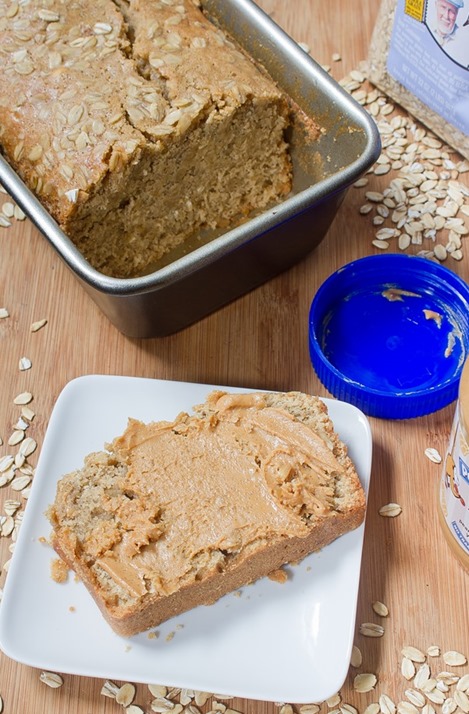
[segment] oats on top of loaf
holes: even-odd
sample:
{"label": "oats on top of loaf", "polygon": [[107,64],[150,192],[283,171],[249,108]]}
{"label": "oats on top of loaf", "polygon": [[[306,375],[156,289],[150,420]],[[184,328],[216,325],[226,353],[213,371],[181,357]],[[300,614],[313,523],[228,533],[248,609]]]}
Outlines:
{"label": "oats on top of loaf", "polygon": [[254,210],[259,210],[287,195],[291,188],[291,163],[284,133],[290,121],[288,101],[262,69],[204,15],[196,0],[80,0],[15,3],[0,1],[0,142],[5,156],[94,268],[106,274],[123,278],[145,273],[163,256],[201,230],[233,225]]}

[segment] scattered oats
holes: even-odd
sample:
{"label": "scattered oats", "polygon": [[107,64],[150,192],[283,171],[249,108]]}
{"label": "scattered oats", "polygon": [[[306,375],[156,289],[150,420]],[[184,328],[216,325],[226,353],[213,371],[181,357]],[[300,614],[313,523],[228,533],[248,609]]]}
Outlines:
{"label": "scattered oats", "polygon": [[368,178],[364,177],[363,177],[359,179],[352,185],[356,188],[358,188],[366,186],[368,183]]}
{"label": "scattered oats", "polygon": [[359,629],[360,633],[368,637],[380,637],[384,635],[384,627],[380,625],[373,623],[362,623]]}
{"label": "scattered oats", "polygon": [[137,705],[133,705],[133,704],[125,708],[125,710],[126,714],[145,714],[144,710],[139,706]]}
{"label": "scattered oats", "polygon": [[461,666],[467,664],[467,659],[465,655],[456,651],[448,651],[443,654],[443,660],[447,665],[454,666]]}
{"label": "scattered oats", "polygon": [[469,690],[469,674],[466,674],[461,677],[457,683],[456,688],[459,691],[468,692]]}
{"label": "scattered oats", "polygon": [[19,370],[21,371],[25,371],[31,368],[32,367],[32,363],[30,359],[26,357],[21,357],[19,361]]}
{"label": "scattered oats", "polygon": [[210,697],[211,697],[211,693],[207,692],[200,691],[196,691],[194,695],[194,700],[196,705],[200,707],[204,706]]}
{"label": "scattered oats", "polygon": [[372,205],[368,204],[365,204],[361,206],[359,210],[360,214],[365,215],[369,214],[372,210],[373,209]]}
{"label": "scattered oats", "polygon": [[360,70],[356,69],[352,69],[350,73],[350,75],[351,79],[361,84],[365,81],[365,76]]}
{"label": "scattered oats", "polygon": [[425,686],[430,679],[430,668],[428,664],[424,663],[419,668],[416,675],[414,680],[414,684],[417,689],[424,689]]}
{"label": "scattered oats", "polygon": [[[189,704],[188,706],[184,708],[184,714],[200,714],[200,709],[193,704]],[[285,712],[285,714],[293,714],[293,706],[291,712]],[[285,704],[286,708],[290,706],[290,704]],[[228,712],[229,710],[225,708],[224,712]]]}
{"label": "scattered oats", "polygon": [[380,710],[380,707],[378,703],[374,702],[371,702],[365,709],[363,713],[364,714],[379,714]]}
{"label": "scattered oats", "polygon": [[422,710],[421,714],[436,714],[434,707],[433,708],[432,704],[427,703],[422,709]]}
{"label": "scattered oats", "polygon": [[369,191],[365,193],[366,198],[373,203],[380,203],[384,200],[384,195],[382,193],[374,191]]}
{"label": "scattered oats", "polygon": [[448,686],[455,684],[459,681],[459,676],[451,672],[441,671],[437,676],[438,683],[443,683]]}
{"label": "scattered oats", "polygon": [[320,708],[317,704],[307,704],[299,707],[299,713],[302,714],[316,714],[319,712]]}
{"label": "scattered oats", "polygon": [[14,457],[11,455],[6,455],[1,458],[0,459],[0,473],[4,473],[10,469],[14,462]]}
{"label": "scattered oats", "polygon": [[342,714],[358,714],[358,710],[353,706],[351,704],[345,703],[345,704],[339,706],[339,712]]}
{"label": "scattered oats", "polygon": [[394,503],[390,503],[383,506],[379,509],[379,515],[386,517],[396,517],[401,514],[402,510],[401,505]]}
{"label": "scattered oats", "polygon": [[402,701],[397,704],[397,712],[400,714],[419,714],[418,709],[415,705],[409,702],[403,701]]}
{"label": "scattered oats", "polygon": [[11,223],[5,216],[1,215],[0,216],[0,226],[6,228],[10,227],[12,225]]}
{"label": "scattered oats", "polygon": [[133,701],[135,697],[136,691],[136,686],[130,683],[124,683],[118,690],[115,697],[116,702],[121,705],[128,708]]}
{"label": "scattered oats", "polygon": [[26,219],[26,215],[20,207],[16,203],[14,206],[14,216],[16,220],[21,221],[25,220]]}
{"label": "scattered oats", "polygon": [[414,689],[408,689],[405,691],[405,695],[410,702],[416,707],[423,707],[425,703],[425,697],[421,693]]}
{"label": "scattered oats", "polygon": [[454,693],[454,699],[456,706],[464,712],[464,714],[468,714],[469,710],[469,698],[466,693],[461,691],[460,689],[456,689]]}
{"label": "scattered oats", "polygon": [[426,659],[425,654],[419,649],[412,646],[406,646],[402,649],[401,653],[403,656],[409,658],[413,662],[420,663],[424,663]]}
{"label": "scattered oats", "polygon": [[58,688],[62,686],[64,682],[60,674],[55,673],[46,671],[42,671],[40,675],[40,681],[52,688]]}
{"label": "scattered oats", "polygon": [[23,454],[17,453],[14,458],[14,462],[15,466],[19,469],[24,468],[25,460],[26,462],[26,458]]}
{"label": "scattered oats", "polygon": [[27,457],[31,455],[35,451],[37,447],[37,442],[31,437],[27,437],[22,443],[19,451],[23,456]]}
{"label": "scattered oats", "polygon": [[298,42],[299,47],[305,52],[308,54],[310,53],[310,49],[309,45],[303,42]]}
{"label": "scattered oats", "polygon": [[11,481],[10,486],[13,490],[18,492],[22,491],[30,485],[31,481],[31,477],[27,475],[23,475],[15,478]]}
{"label": "scattered oats", "polygon": [[17,429],[15,429],[12,433],[8,440],[8,445],[13,446],[19,444],[24,438],[24,431]]}
{"label": "scattered oats", "polygon": [[36,321],[32,323],[30,328],[31,332],[36,332],[46,325],[47,323],[47,318],[46,320],[45,318],[38,321]]}
{"label": "scattered oats", "polygon": [[433,691],[437,686],[437,680],[434,678],[429,678],[427,681],[422,684],[421,690],[425,693],[431,691]]}
{"label": "scattered oats", "polygon": [[441,708],[442,714],[453,714],[457,707],[456,701],[452,697],[448,697],[443,703]]}
{"label": "scattered oats", "polygon": [[156,696],[154,700],[152,701],[151,705],[151,709],[158,714],[164,714],[171,711],[175,708],[175,704],[169,699],[164,696]]}
{"label": "scattered oats", "polygon": [[7,515],[12,516],[16,513],[16,511],[20,508],[21,504],[19,501],[16,501],[11,499],[7,499],[4,503],[4,510]]}
{"label": "scattered oats", "polygon": [[445,693],[441,691],[437,688],[436,688],[431,691],[427,692],[426,693],[427,698],[432,702],[438,704],[442,704],[445,700]]}
{"label": "scattered oats", "polygon": [[469,714],[469,698],[466,692],[456,689],[454,693],[454,700],[458,708],[462,710],[465,714]]}
{"label": "scattered oats", "polygon": [[389,611],[386,605],[379,601],[375,601],[372,605],[374,612],[380,616],[385,617],[389,616]]}
{"label": "scattered oats", "polygon": [[446,260],[447,256],[447,249],[441,244],[436,244],[434,248],[434,252],[435,256],[438,260],[442,261]]}
{"label": "scattered oats", "polygon": [[14,398],[13,403],[16,405],[26,405],[30,403],[32,401],[33,397],[31,393],[29,392],[24,392],[19,394]]}
{"label": "scattered oats", "polygon": [[5,202],[2,207],[2,211],[4,215],[8,218],[12,218],[14,215],[14,204],[11,202]]}
{"label": "scattered oats", "polygon": [[0,516],[0,532],[1,536],[8,537],[12,532],[14,528],[15,524],[14,518],[11,516]]}
{"label": "scattered oats", "polygon": [[352,647],[351,660],[350,662],[351,666],[355,668],[359,668],[361,666],[362,662],[362,654],[360,649],[355,645]]}
{"label": "scattered oats", "polygon": [[339,693],[337,693],[326,699],[326,703],[329,708],[337,707],[340,703],[341,701],[341,697]]}
{"label": "scattered oats", "polygon": [[1,319],[9,317],[9,313],[7,309],[5,308],[0,308],[0,319]]}
{"label": "scattered oats", "polygon": [[23,418],[29,422],[33,420],[35,416],[35,412],[27,406],[23,406],[25,407],[22,407],[21,414]]}
{"label": "scattered oats", "polygon": [[429,447],[425,449],[425,454],[429,460],[437,464],[441,464],[442,458],[440,454],[437,449],[430,447]]}
{"label": "scattered oats", "polygon": [[368,673],[362,673],[357,675],[354,679],[354,690],[360,693],[365,693],[373,690],[377,682],[376,674]]}
{"label": "scattered oats", "polygon": [[415,668],[414,664],[410,658],[404,657],[401,662],[401,673],[405,679],[410,680],[414,677],[415,673]]}
{"label": "scattered oats", "polygon": [[151,694],[155,697],[166,697],[168,691],[166,686],[162,685],[151,684],[147,684],[148,688]]}
{"label": "scattered oats", "polygon": [[379,709],[382,714],[395,714],[396,710],[396,706],[389,696],[385,694],[381,694],[379,698]]}
{"label": "scattered oats", "polygon": [[338,53],[333,53],[332,56],[332,61],[337,62],[341,61],[341,55]]}
{"label": "scattered oats", "polygon": [[384,240],[375,239],[372,241],[372,245],[381,250],[386,250],[390,247],[388,242]]}
{"label": "scattered oats", "polygon": [[106,680],[103,685],[101,691],[101,695],[114,699],[119,691],[119,687],[112,681]]}
{"label": "scattered oats", "polygon": [[391,167],[389,163],[384,163],[379,165],[378,165],[374,168],[373,173],[376,175],[384,175],[390,172]]}

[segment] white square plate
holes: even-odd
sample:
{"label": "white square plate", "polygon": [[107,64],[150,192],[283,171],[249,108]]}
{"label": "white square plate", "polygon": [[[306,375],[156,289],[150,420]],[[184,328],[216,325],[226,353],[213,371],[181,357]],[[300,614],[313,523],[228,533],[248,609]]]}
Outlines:
{"label": "white square plate", "polygon": [[[64,585],[53,582],[49,565],[56,554],[42,540],[49,537],[50,527],[44,513],[55,497],[56,483],[61,476],[82,466],[85,455],[102,447],[125,429],[129,415],[145,422],[170,418],[202,401],[214,386],[128,377],[91,375],[72,380],[61,393],[52,413],[0,607],[0,647],[8,657],[30,666],[65,673],[146,683],[156,683],[262,700],[302,703],[324,700],[340,689],[347,675],[353,642],[364,525],[289,569],[289,580],[282,585],[265,578],[211,605],[198,607],[158,627],[159,637],[149,637],[147,632],[125,640],[112,632],[83,585],[72,577]],[[355,407],[338,401],[324,399],[336,429],[347,446],[366,492],[369,485],[372,443],[369,424],[365,416]],[[252,391],[228,387],[228,391]]]}

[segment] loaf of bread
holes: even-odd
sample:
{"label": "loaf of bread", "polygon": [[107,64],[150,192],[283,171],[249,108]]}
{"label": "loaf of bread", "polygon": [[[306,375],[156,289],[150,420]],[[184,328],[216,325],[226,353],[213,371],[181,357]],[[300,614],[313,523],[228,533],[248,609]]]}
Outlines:
{"label": "loaf of bread", "polygon": [[269,77],[216,26],[205,17],[197,0],[31,0],[25,2],[0,1],[0,146],[5,156],[93,267],[105,274],[121,278],[147,273],[163,255],[202,230],[234,225],[251,212],[279,200],[291,189],[291,163],[284,133],[289,121],[288,102]]}
{"label": "loaf of bread", "polygon": [[145,424],[131,419],[125,432],[104,451],[88,455],[83,468],[63,477],[58,483],[56,499],[47,512],[52,526],[52,545],[63,560],[85,584],[112,628],[124,637],[135,634],[201,604],[209,605],[225,594],[273,572],[286,563],[299,560],[361,524],[365,513],[365,495],[354,467],[320,399],[297,392],[236,394],[214,391],[191,414],[181,413],[174,421]]}

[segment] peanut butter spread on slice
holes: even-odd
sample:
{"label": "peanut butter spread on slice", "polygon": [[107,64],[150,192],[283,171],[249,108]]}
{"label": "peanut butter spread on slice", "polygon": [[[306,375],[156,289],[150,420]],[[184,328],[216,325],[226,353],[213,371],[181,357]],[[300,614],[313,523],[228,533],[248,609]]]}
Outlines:
{"label": "peanut butter spread on slice", "polygon": [[252,549],[285,537],[305,537],[311,519],[320,518],[334,509],[334,477],[343,471],[328,445],[306,425],[281,408],[267,406],[261,394],[244,395],[213,393],[212,408],[207,413],[192,416],[182,413],[172,422],[160,422],[147,425],[132,419],[123,435],[111,444],[112,453],[127,464],[108,499],[107,511],[116,513],[118,526],[104,531],[96,528],[85,536],[89,546],[93,542],[96,565],[131,596],[137,597],[147,592],[168,595],[185,585],[229,566],[229,560],[247,556]]}

